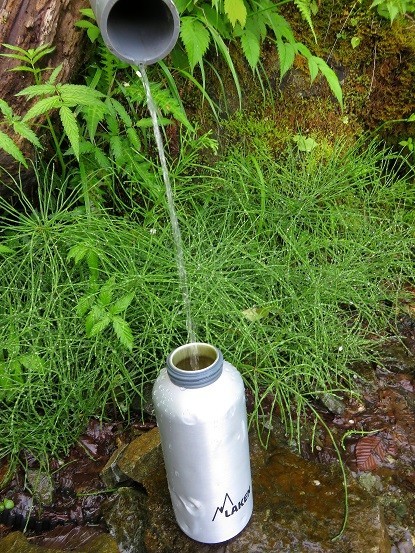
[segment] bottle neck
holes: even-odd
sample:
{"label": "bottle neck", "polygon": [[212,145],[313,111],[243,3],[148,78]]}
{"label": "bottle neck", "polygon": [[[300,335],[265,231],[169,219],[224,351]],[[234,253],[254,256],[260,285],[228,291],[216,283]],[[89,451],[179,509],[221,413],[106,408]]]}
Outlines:
{"label": "bottle neck", "polygon": [[177,386],[187,388],[200,388],[211,384],[219,378],[223,369],[223,357],[221,351],[210,344],[204,343],[196,342],[183,345],[174,350],[167,358],[167,372],[171,381]]}

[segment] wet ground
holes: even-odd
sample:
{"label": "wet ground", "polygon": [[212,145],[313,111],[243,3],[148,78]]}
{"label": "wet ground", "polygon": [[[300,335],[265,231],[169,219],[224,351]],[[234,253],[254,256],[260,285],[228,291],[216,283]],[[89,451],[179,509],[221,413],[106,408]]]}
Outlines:
{"label": "wet ground", "polygon": [[[317,407],[336,440],[352,477],[373,496],[378,498],[384,509],[385,520],[392,547],[391,553],[415,553],[415,320],[405,315],[398,324],[403,340],[391,336],[382,347],[383,364],[360,367],[362,396],[359,400],[336,399],[332,402],[329,397]],[[102,506],[114,490],[103,484],[100,473],[113,451],[154,426],[154,421],[150,417],[148,422],[133,421],[127,429],[119,422],[100,424],[95,420],[91,420],[85,433],[71,451],[67,458],[59,461],[49,459],[49,472],[29,456],[22,457],[22,464],[8,485],[0,494],[0,499],[8,498],[14,501],[14,508],[0,512],[0,538],[15,530],[25,530],[32,543],[69,550],[106,531],[102,518]],[[302,444],[302,454],[305,459],[311,459],[322,464],[337,462],[336,453],[327,431],[318,430],[313,447],[306,439]],[[0,476],[8,469],[5,462],[0,468]],[[29,490],[36,490],[34,497]]]}

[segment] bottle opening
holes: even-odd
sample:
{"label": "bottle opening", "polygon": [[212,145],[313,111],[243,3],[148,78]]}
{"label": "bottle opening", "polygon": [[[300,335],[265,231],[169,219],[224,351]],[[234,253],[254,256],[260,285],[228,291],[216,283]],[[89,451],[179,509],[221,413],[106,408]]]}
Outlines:
{"label": "bottle opening", "polygon": [[167,359],[167,371],[172,382],[177,385],[187,388],[196,388],[205,386],[212,383],[219,378],[222,372],[223,364],[223,357],[221,351],[209,344],[203,343],[190,343],[179,347],[171,353]]}
{"label": "bottle opening", "polygon": [[194,371],[206,368],[210,366],[213,362],[212,358],[205,356],[192,355],[192,356],[186,358],[178,362],[176,367],[182,370],[189,371]]}
{"label": "bottle opening", "polygon": [[130,63],[141,64],[151,64],[165,57],[172,49],[177,39],[179,31],[179,17],[173,2],[168,4],[163,0],[153,0],[147,3],[136,3],[129,0],[117,0],[108,14],[107,23],[107,37],[113,52],[118,57]]}

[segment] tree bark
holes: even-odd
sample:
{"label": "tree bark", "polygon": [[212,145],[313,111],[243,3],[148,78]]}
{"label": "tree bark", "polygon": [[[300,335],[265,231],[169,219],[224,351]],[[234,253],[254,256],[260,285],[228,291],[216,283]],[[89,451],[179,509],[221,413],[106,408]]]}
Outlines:
{"label": "tree bark", "polygon": [[[86,56],[85,49],[87,44],[85,34],[73,24],[81,18],[80,8],[90,7],[87,0],[0,0],[0,44],[6,43],[26,49],[35,48],[48,43],[56,48],[53,53],[43,59],[48,67],[54,68],[62,63],[62,69],[58,77],[59,82],[65,82],[73,78]],[[10,104],[15,112],[21,115],[30,107],[24,97],[16,97],[15,94],[27,86],[33,84],[33,76],[29,73],[9,70],[21,62],[5,57],[0,57],[0,97]],[[18,164],[2,150],[0,150],[0,166],[10,173],[16,173]],[[30,145],[17,137],[13,137],[25,154],[30,156]],[[7,49],[0,46],[0,53],[12,53]],[[3,181],[4,173],[0,177]]]}

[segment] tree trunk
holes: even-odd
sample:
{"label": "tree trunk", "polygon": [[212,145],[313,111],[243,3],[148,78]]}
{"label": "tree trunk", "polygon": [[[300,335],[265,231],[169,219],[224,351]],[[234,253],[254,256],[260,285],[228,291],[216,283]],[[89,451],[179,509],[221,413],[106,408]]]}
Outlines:
{"label": "tree trunk", "polygon": [[[81,18],[80,9],[90,6],[86,0],[0,0],[0,44],[6,43],[26,49],[35,48],[41,45],[49,44],[55,47],[54,52],[44,59],[48,67],[54,68],[62,63],[62,68],[58,81],[63,82],[70,80],[76,73],[85,58],[86,39],[84,33],[73,24]],[[0,97],[10,104],[16,113],[23,114],[30,106],[24,97],[16,97],[15,93],[34,83],[31,73],[9,70],[21,62],[5,57],[0,57]],[[2,150],[0,150],[0,166],[13,175],[18,168],[18,164]],[[30,148],[29,144],[13,136],[16,142],[26,155],[30,155]],[[1,47],[1,53],[12,53],[8,49]],[[1,174],[0,179],[4,181],[4,174]]]}

